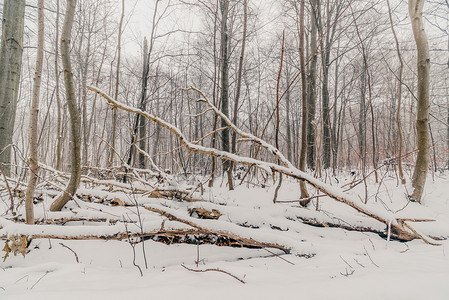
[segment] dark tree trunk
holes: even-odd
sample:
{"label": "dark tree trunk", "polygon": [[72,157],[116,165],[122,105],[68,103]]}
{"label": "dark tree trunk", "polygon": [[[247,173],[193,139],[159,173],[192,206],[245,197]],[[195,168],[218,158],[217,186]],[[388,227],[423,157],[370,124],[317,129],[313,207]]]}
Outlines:
{"label": "dark tree trunk", "polygon": [[[228,51],[229,45],[228,20],[229,4],[229,0],[223,0],[220,2],[221,8],[222,19],[221,34],[221,110],[225,116],[229,117],[229,55]],[[221,135],[222,139],[222,150],[230,153],[230,138],[229,129],[227,128],[222,131]],[[230,190],[233,190],[233,185],[231,163],[227,160],[223,160],[223,170],[227,173],[228,179],[228,185]],[[224,128],[228,126],[225,120],[221,119],[221,127]]]}
{"label": "dark tree trunk", "polygon": [[316,132],[315,127],[313,123],[315,118],[316,89],[317,63],[317,27],[318,5],[317,0],[311,0],[311,21],[310,46],[310,50],[311,60],[309,66],[308,74],[307,91],[307,109],[308,113],[307,122],[307,141],[308,145],[307,150],[307,163],[308,167],[314,170],[316,166],[316,146],[315,148]]}

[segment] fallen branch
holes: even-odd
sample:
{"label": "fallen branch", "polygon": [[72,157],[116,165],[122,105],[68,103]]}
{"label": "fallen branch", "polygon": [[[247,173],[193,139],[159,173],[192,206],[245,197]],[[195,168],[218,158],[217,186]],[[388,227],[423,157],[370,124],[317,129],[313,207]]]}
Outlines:
{"label": "fallen branch", "polygon": [[151,207],[144,207],[148,210],[159,214],[166,217],[171,221],[175,221],[183,223],[199,230],[202,234],[206,234],[225,237],[235,241],[249,248],[273,248],[281,250],[285,252],[289,254],[290,250],[284,246],[273,243],[265,243],[242,237],[239,236],[232,233],[221,231],[208,229],[198,225],[188,220],[182,219],[171,214],[163,210]]}
{"label": "fallen branch", "polygon": [[194,272],[200,273],[205,272],[210,272],[210,271],[214,272],[218,272],[226,274],[230,276],[235,279],[244,284],[246,283],[245,281],[230,273],[226,271],[218,269],[219,268],[213,269],[204,269],[206,270],[193,269],[189,268],[182,264],[181,265],[182,267],[189,271]]}
{"label": "fallen branch", "polygon": [[62,243],[59,243],[62,247],[67,248],[69,250],[75,255],[76,261],[78,263],[80,262],[77,254],[74,250],[67,246]]}
{"label": "fallen branch", "polygon": [[[34,225],[32,228],[23,224],[18,224],[0,217],[0,239],[5,239],[9,236],[16,235],[26,236],[28,240],[35,239],[50,239],[73,240],[126,240],[130,238],[142,239],[145,240],[150,239],[168,244],[175,243],[193,243],[202,242],[220,246],[243,247],[255,249],[270,248],[279,249],[287,253],[291,251],[284,246],[272,243],[265,243],[242,237],[232,233],[210,230],[201,227],[191,222],[177,218],[166,212],[155,209],[150,210],[158,212],[168,218],[190,225],[195,229],[182,229],[154,230],[146,232],[121,232],[123,231],[109,233],[97,234],[91,232],[84,234],[76,234],[73,230],[67,231],[67,234],[60,234],[53,226],[45,233],[46,226],[51,225]],[[108,226],[110,230],[114,231],[114,227]],[[7,230],[10,225],[13,231]]]}
{"label": "fallen branch", "polygon": [[[391,225],[391,233],[396,239],[408,241],[423,237],[410,229],[410,226],[404,227],[404,225],[397,221],[393,213],[385,211],[377,211],[346,194],[340,189],[331,186],[298,169],[291,164],[287,162],[280,152],[274,150],[278,150],[264,141],[266,149],[271,149],[273,154],[280,158],[285,166],[280,165],[242,156],[212,148],[209,148],[190,142],[178,128],[155,115],[127,105],[119,102],[115,100],[104,92],[97,88],[88,86],[88,89],[97,93],[107,100],[108,103],[115,108],[119,108],[132,113],[136,113],[154,122],[167,129],[178,137],[180,141],[188,150],[232,161],[250,166],[254,166],[263,170],[269,174],[277,172],[299,180],[303,180],[318,190],[337,201],[345,204],[351,207],[357,211],[370,217],[388,226]],[[248,135],[248,137],[259,142],[263,141]],[[228,120],[228,125],[233,123]],[[231,129],[236,129],[230,125]],[[241,135],[243,133],[237,132]],[[220,113],[216,111],[220,116]]]}

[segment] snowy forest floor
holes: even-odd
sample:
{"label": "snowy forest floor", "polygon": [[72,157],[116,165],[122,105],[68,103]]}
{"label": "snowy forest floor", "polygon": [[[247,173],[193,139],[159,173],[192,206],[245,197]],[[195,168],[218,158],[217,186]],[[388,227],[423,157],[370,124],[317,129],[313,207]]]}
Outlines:
{"label": "snowy forest floor", "polygon": [[[75,221],[30,226],[10,221],[9,215],[2,214],[0,236],[9,236],[14,234],[64,236],[68,239],[36,238],[31,241],[26,256],[10,254],[0,265],[0,299],[121,299],[125,298],[156,299],[372,299],[449,299],[449,178],[448,173],[429,175],[422,205],[408,202],[405,187],[396,185],[396,177],[385,175],[381,185],[368,182],[368,205],[383,210],[388,209],[398,218],[431,219],[435,221],[414,223],[413,227],[423,234],[439,238],[439,246],[428,245],[422,240],[414,240],[406,243],[392,240],[373,232],[363,232],[328,226],[330,224],[356,228],[363,227],[386,233],[385,225],[358,213],[351,208],[326,197],[320,197],[317,212],[315,198],[307,209],[300,207],[298,203],[273,203],[274,185],[265,188],[240,185],[232,192],[223,187],[206,188],[202,194],[198,190],[191,194],[200,202],[179,201],[165,198],[149,198],[143,191],[148,187],[135,183],[132,188],[142,192],[131,195],[124,189],[85,182],[77,193],[92,196],[88,201],[71,201],[62,212],[47,212],[53,191],[41,187],[42,199],[35,207],[36,219],[54,220],[79,218]],[[208,229],[230,233],[261,242],[283,245],[290,250],[289,254],[274,248],[252,249],[213,245],[209,243],[195,244],[196,235],[189,237],[188,243],[163,244],[158,236],[134,244],[135,239],[113,240],[70,240],[77,236],[109,236],[123,232],[134,233],[158,230],[180,230],[193,228],[186,224],[155,213],[154,209],[162,210],[178,218]],[[277,199],[281,201],[298,200],[299,184],[285,179]],[[217,220],[199,219],[195,213],[191,214],[193,208],[218,211],[221,215]],[[363,199],[365,194],[364,185],[360,184],[348,192]],[[350,182],[353,178],[348,177],[331,183],[340,187]],[[8,200],[3,200],[0,212],[7,212]],[[186,268],[197,270],[216,269],[224,271],[193,272]],[[304,224],[307,220],[324,225],[321,227]],[[7,193],[3,190],[2,199],[8,199]],[[183,191],[188,186],[176,186]],[[103,218],[105,222],[91,222]]]}

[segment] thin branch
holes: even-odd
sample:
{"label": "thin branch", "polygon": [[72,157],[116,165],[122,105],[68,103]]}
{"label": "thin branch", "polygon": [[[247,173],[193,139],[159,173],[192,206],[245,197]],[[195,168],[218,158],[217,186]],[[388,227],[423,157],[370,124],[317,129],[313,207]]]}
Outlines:
{"label": "thin branch", "polygon": [[213,269],[204,269],[206,270],[192,269],[187,267],[183,264],[181,264],[182,267],[189,271],[199,273],[206,272],[210,272],[210,271],[214,272],[218,272],[226,274],[230,276],[235,279],[244,284],[246,283],[245,281],[230,273],[226,271],[218,269],[219,268]]}
{"label": "thin branch", "polygon": [[62,243],[58,243],[63,247],[66,248],[72,252],[75,256],[77,263],[80,263],[79,259],[77,254],[74,250],[67,246]]}

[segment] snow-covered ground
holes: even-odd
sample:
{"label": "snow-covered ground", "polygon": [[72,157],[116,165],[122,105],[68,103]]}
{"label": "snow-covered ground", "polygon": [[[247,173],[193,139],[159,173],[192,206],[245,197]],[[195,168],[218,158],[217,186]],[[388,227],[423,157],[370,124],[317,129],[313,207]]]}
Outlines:
{"label": "snow-covered ground", "polygon": [[[125,241],[34,239],[29,247],[31,251],[25,257],[12,255],[0,264],[0,299],[181,299],[426,299],[449,299],[449,240],[440,240],[440,246],[431,246],[420,240],[404,243],[386,240],[375,233],[348,231],[340,228],[314,227],[303,224],[297,217],[307,217],[338,224],[369,226],[382,231],[386,226],[354,212],[351,208],[324,197],[319,200],[320,213],[313,205],[305,210],[294,203],[284,204],[272,204],[274,187],[262,188],[240,186],[230,193],[223,188],[206,189],[203,197],[211,202],[188,203],[157,199],[135,198],[117,193],[113,196],[126,201],[137,201],[146,206],[163,208],[183,218],[205,227],[231,232],[261,241],[278,243],[292,248],[292,254],[285,255],[280,250],[219,247],[214,245],[164,244],[149,240],[145,241],[147,269],[142,252],[142,243],[137,244],[134,255],[132,246]],[[404,187],[396,187],[396,179],[385,177],[381,186],[370,184],[368,205],[392,211],[396,217],[425,218],[437,220],[435,222],[413,223],[414,228],[427,235],[449,237],[449,180],[447,175],[436,175],[434,181],[429,177],[422,205],[407,202]],[[67,207],[86,217],[102,214],[136,220],[135,209],[121,206],[114,207],[91,203],[82,203],[81,208],[71,203]],[[47,231],[52,232],[58,229],[68,235],[95,231],[106,232],[105,226],[73,222]],[[218,220],[199,220],[189,216],[187,207],[201,207],[209,210],[215,208],[223,214]],[[145,229],[159,228],[164,218],[157,214],[140,210]],[[298,191],[296,183],[288,182],[283,185],[278,200],[296,200]],[[35,232],[48,225],[37,226],[33,229],[3,222],[1,234],[24,230]],[[36,210],[36,215],[55,218],[73,214],[70,210],[60,213],[45,214],[41,203]],[[199,273],[186,270],[182,265],[192,269],[221,269],[243,280],[243,284],[228,274],[213,271]],[[364,199],[364,187],[363,183],[349,192]],[[185,224],[167,221],[164,228],[185,228]],[[106,228],[111,232],[123,230],[124,225],[119,222]],[[144,275],[133,263],[134,256]],[[341,180],[333,185],[342,186],[347,182]],[[99,194],[104,193],[98,190],[89,191]]]}

